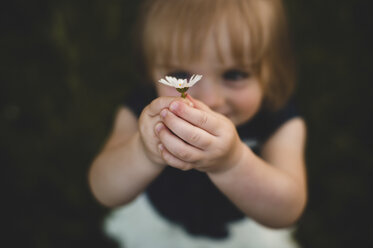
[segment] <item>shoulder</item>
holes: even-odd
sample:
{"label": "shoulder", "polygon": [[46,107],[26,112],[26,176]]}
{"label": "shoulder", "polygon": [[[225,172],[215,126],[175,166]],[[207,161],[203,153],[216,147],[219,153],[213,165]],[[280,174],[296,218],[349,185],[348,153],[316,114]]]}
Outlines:
{"label": "shoulder", "polygon": [[304,146],[304,144],[306,136],[306,124],[303,118],[298,116],[290,119],[283,123],[270,137],[265,144],[272,144],[281,143],[281,145],[292,146],[294,146],[294,148]]}
{"label": "shoulder", "polygon": [[113,125],[113,131],[117,131],[118,132],[122,130],[133,130],[137,129],[137,119],[138,119],[135,114],[131,109],[126,106],[122,106],[117,109]]}
{"label": "shoulder", "polygon": [[122,106],[117,109],[114,120],[113,125],[113,127],[108,139],[105,145],[104,150],[109,149],[129,140],[132,136],[138,129],[137,127],[138,119],[131,109],[128,108],[128,107]]}
{"label": "shoulder", "polygon": [[274,166],[289,172],[291,174],[292,174],[297,178],[305,178],[305,156],[306,134],[306,125],[304,120],[300,117],[296,117],[288,120],[280,126],[274,134],[263,144],[262,151],[262,156],[264,160],[265,160]]}
{"label": "shoulder", "polygon": [[156,96],[155,89],[151,85],[147,85],[143,83],[139,83],[131,88],[126,95],[123,100],[116,112],[111,133],[105,146],[104,149],[110,148],[117,145],[122,143],[128,141],[132,136],[138,129],[138,119],[142,111]]}
{"label": "shoulder", "polygon": [[298,110],[295,98],[293,96],[284,107],[272,115],[271,119],[272,121],[271,131],[267,138],[263,144],[262,149],[262,153],[263,157],[271,160],[271,157],[284,156],[288,156],[297,157],[300,159],[302,159],[304,155],[304,150],[306,138],[306,124],[302,116]]}

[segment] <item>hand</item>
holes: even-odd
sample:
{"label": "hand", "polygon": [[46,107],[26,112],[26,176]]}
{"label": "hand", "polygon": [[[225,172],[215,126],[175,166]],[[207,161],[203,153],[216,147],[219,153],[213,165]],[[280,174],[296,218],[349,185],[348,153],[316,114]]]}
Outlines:
{"label": "hand", "polygon": [[172,101],[168,109],[166,108],[160,112],[162,123],[157,124],[156,129],[160,144],[161,154],[164,161],[171,166],[184,170],[188,170],[193,168],[198,170],[212,173],[224,171],[234,166],[240,160],[243,150],[243,145],[237,133],[234,125],[229,119],[222,115],[213,111],[207,106],[201,102],[193,99],[189,95],[189,98],[195,107],[191,107],[179,100]]}
{"label": "hand", "polygon": [[161,121],[160,117],[160,113],[163,109],[169,107],[170,103],[178,99],[178,100],[187,104],[192,105],[191,101],[184,99],[180,99],[177,97],[159,97],[154,100],[148,105],[144,109],[141,114],[139,118],[139,122],[138,122],[140,138],[146,154],[149,159],[154,163],[159,164],[166,164],[161,155],[159,147],[160,141],[158,137],[155,132],[155,125]]}

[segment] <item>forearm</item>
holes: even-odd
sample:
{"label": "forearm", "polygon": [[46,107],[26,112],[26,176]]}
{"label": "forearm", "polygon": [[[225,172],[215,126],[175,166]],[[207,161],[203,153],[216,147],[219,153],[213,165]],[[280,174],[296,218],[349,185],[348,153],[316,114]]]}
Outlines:
{"label": "forearm", "polygon": [[144,151],[138,132],[124,145],[120,145],[102,152],[94,161],[89,172],[89,182],[92,191],[97,200],[106,206],[112,207],[125,204],[132,200],[145,189],[148,184],[161,172],[164,167],[163,165],[156,164],[149,160]]}
{"label": "forearm", "polygon": [[244,146],[241,158],[236,165],[226,171],[215,173],[207,173],[216,186],[238,207],[248,216],[267,226],[274,227],[283,227],[291,225],[298,219],[304,208],[306,200],[305,186],[300,183],[288,174],[275,167],[270,165],[253,153],[248,147]]}

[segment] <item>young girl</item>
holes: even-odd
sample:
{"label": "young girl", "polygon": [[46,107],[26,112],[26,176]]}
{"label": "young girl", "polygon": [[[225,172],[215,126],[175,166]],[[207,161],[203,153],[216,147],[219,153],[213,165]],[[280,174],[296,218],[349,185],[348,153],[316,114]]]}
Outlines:
{"label": "young girl", "polygon": [[[286,22],[281,0],[149,0],[144,3],[138,29],[139,58],[143,61],[145,74],[151,83],[138,87],[117,113],[112,133],[103,149],[92,164],[89,175],[90,186],[97,200],[106,206],[118,208],[106,220],[106,231],[126,247],[295,247],[287,227],[292,226],[302,213],[306,202],[306,182],[304,156],[305,136],[305,123],[296,111],[291,98],[294,86],[293,65],[287,37]],[[193,74],[203,75],[202,79],[188,90],[188,98],[182,99],[175,89],[156,82],[166,76],[189,79]]]}

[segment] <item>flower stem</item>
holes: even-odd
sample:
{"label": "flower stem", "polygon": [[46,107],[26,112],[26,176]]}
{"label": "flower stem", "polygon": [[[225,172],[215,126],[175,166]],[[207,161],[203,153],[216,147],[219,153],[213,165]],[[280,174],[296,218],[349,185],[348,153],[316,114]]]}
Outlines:
{"label": "flower stem", "polygon": [[181,92],[181,97],[184,98],[186,98],[186,91],[187,91],[189,87],[185,87],[183,88],[176,88],[176,89],[180,94]]}

